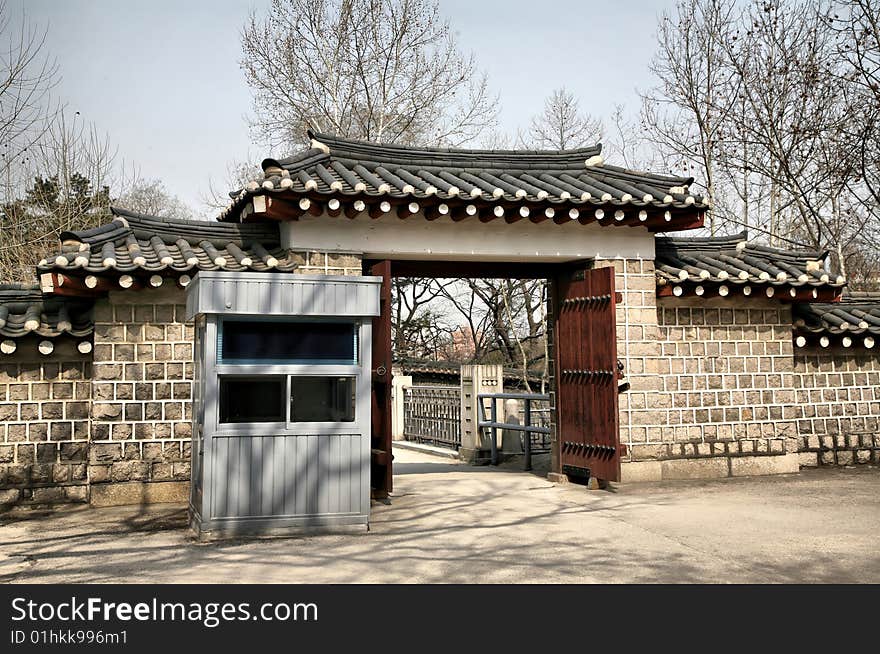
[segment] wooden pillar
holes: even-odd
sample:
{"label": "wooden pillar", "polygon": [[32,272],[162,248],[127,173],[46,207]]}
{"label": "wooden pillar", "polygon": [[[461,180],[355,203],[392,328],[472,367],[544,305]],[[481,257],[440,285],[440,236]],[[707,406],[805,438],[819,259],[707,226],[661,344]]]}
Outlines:
{"label": "wooden pillar", "polygon": [[387,260],[363,262],[363,270],[366,275],[382,277],[382,286],[380,296],[380,315],[373,319],[372,346],[371,437],[372,460],[371,465],[371,483],[373,497],[379,499],[387,498],[393,489],[392,470],[392,387],[391,298],[391,262]]}

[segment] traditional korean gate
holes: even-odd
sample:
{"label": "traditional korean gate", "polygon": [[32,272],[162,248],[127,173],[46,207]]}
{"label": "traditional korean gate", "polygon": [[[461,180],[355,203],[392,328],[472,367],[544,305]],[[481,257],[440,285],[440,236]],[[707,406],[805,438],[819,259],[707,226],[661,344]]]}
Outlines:
{"label": "traditional korean gate", "polygon": [[620,451],[618,426],[617,373],[614,268],[600,268],[589,270],[581,269],[556,278],[555,344],[557,431],[559,471],[574,477],[590,477],[610,481],[620,481]]}

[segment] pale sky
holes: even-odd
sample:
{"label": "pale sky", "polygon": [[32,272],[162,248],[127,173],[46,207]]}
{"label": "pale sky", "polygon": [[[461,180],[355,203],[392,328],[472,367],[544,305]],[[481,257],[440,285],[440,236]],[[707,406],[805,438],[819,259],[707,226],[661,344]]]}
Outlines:
{"label": "pale sky", "polygon": [[[31,21],[49,28],[48,50],[58,61],[62,80],[54,93],[85,120],[95,123],[118,149],[118,158],[137,166],[145,179],[160,178],[169,190],[200,212],[211,179],[222,187],[229,160],[256,160],[288,153],[270,152],[251,137],[246,118],[251,109],[251,95],[239,66],[241,29],[250,9],[264,10],[269,0],[148,0],[11,0],[8,7],[19,16],[23,10]],[[544,98],[554,89],[564,85],[580,99],[582,110],[606,118],[618,102],[635,111],[639,102],[637,91],[653,84],[648,65],[654,52],[657,14],[673,8],[675,0],[530,0],[440,0],[441,10],[450,21],[463,51],[474,53],[480,67],[487,72],[492,89],[500,95],[502,129],[513,133],[542,109]]]}

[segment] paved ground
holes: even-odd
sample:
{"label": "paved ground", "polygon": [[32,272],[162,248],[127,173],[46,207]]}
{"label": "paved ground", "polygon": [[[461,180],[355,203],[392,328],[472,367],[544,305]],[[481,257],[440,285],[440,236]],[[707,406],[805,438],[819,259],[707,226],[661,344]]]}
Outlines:
{"label": "paved ground", "polygon": [[0,516],[0,582],[10,582],[604,582],[880,582],[880,550],[876,547],[880,520],[880,468],[821,470],[768,478],[619,485],[611,492],[588,491],[578,486],[554,486],[541,477],[509,469],[471,468],[423,453],[396,450],[395,497],[390,505],[374,505],[371,532],[269,540],[197,544],[184,531],[185,509],[177,506],[67,509],[51,515],[18,512]]}

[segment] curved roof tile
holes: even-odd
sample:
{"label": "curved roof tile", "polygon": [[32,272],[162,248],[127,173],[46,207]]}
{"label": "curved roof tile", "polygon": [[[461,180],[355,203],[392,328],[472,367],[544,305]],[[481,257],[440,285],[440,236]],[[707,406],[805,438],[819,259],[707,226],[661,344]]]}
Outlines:
{"label": "curved roof tile", "polygon": [[846,283],[845,277],[829,274],[823,266],[828,253],[804,249],[794,250],[783,250],[746,242],[747,233],[743,232],[734,236],[677,238],[656,237],[656,275],[660,286],[670,285],[713,283],[739,285],[754,285],[771,287],[827,289],[841,289]]}
{"label": "curved roof tile", "polygon": [[880,337],[880,292],[847,292],[838,303],[817,303],[794,306],[795,327],[798,332],[817,334],[871,334]]}
{"label": "curved roof tile", "polygon": [[87,299],[57,297],[44,295],[39,287],[17,284],[0,284],[0,335],[13,338],[18,338],[32,334],[52,338],[67,334],[77,337],[88,336],[93,330],[92,301]]}
{"label": "curved roof tile", "polygon": [[287,250],[281,248],[279,226],[275,224],[236,224],[202,221],[169,219],[143,215],[113,207],[114,218],[109,224],[88,230],[63,232],[60,236],[62,243],[61,251],[39,263],[38,271],[81,271],[89,273],[101,273],[112,270],[124,273],[139,271],[154,273],[165,271],[184,272],[202,270],[261,271],[278,270],[284,272],[293,271],[297,266]]}
{"label": "curved roof tile", "polygon": [[[435,196],[441,200],[463,198],[497,201],[566,202],[576,205],[585,203],[665,208],[707,208],[701,196],[689,194],[688,188],[694,179],[631,171],[602,163],[601,146],[561,151],[427,148],[351,140],[310,131],[311,148],[290,157],[263,160],[264,178],[249,182],[244,188],[230,194],[232,202],[219,218],[224,221],[235,221],[249,196],[256,193],[279,192],[331,194],[425,198]],[[495,184],[494,179],[503,180],[506,184]]]}

